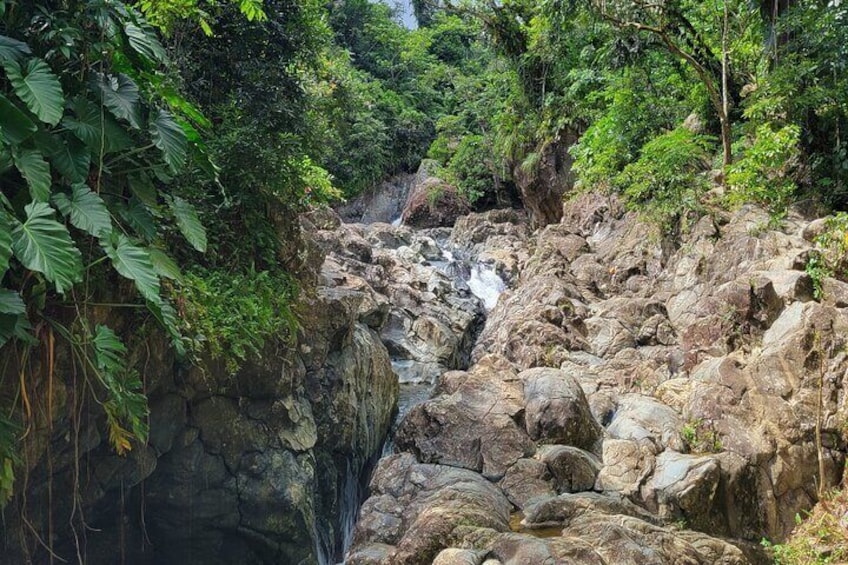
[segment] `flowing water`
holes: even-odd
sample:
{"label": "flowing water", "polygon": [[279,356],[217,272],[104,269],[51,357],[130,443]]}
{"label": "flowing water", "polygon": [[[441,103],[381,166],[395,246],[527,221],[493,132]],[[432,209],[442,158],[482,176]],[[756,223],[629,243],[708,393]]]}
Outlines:
{"label": "flowing water", "polygon": [[[466,289],[480,300],[486,313],[496,306],[499,297],[507,286],[491,265],[462,259],[460,250],[451,250],[448,240],[436,240],[442,255],[441,259],[429,261],[429,264],[451,278],[457,287]],[[392,454],[395,446],[394,438],[398,425],[414,407],[429,399],[435,385],[434,381],[422,379],[421,363],[410,359],[392,359],[392,365],[400,384],[397,414],[383,446],[382,457]],[[348,466],[347,475],[343,486],[340,523],[344,554],[350,547],[359,507],[364,497],[362,484]],[[320,565],[330,564],[326,556],[326,546],[317,547]],[[403,219],[399,217],[390,223],[394,226],[400,226]],[[322,540],[316,545],[323,545],[327,540]]]}

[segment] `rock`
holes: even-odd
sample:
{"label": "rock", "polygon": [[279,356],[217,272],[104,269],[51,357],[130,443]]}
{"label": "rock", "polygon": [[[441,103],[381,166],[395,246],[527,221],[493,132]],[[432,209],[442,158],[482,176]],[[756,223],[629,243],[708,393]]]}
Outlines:
{"label": "rock", "polygon": [[454,530],[462,525],[493,529],[497,531],[508,531],[508,522],[511,505],[498,488],[471,471],[448,466],[419,464],[408,454],[390,456],[379,463],[371,482],[372,493],[386,501],[381,506],[383,512],[392,512],[406,526],[402,534],[389,536],[372,528],[364,528],[359,524],[374,524],[368,517],[374,506],[363,507],[360,520],[354,534],[355,545],[350,555],[356,554],[360,545],[368,546],[374,543],[373,536],[379,535],[397,548],[391,553],[393,563],[430,564],[442,550],[449,547]]}
{"label": "rock", "polygon": [[560,134],[561,140],[545,144],[536,150],[537,159],[531,168],[521,164],[513,168],[513,176],[521,194],[522,202],[536,227],[558,222],[562,215],[562,196],[572,189],[574,181],[571,167],[573,159],[567,149],[577,141],[577,132],[566,131]]}
{"label": "rock", "polygon": [[500,480],[499,485],[509,500],[521,510],[538,499],[546,499],[557,495],[553,487],[551,474],[548,467],[545,463],[532,459],[520,459],[507,470],[505,476]]}
{"label": "rock", "polygon": [[602,464],[593,454],[574,447],[558,445],[546,445],[539,448],[535,457],[545,463],[554,480],[554,485],[558,494],[586,491],[593,489]]}
{"label": "rock", "polygon": [[429,177],[416,183],[411,189],[403,209],[401,217],[405,225],[421,228],[429,228],[443,226],[451,226],[455,223],[457,218],[469,212],[470,207],[466,199],[459,193],[455,187],[438,178]]}
{"label": "rock", "polygon": [[486,552],[475,550],[468,550],[449,548],[440,552],[432,563],[432,565],[481,565],[484,561]]}
{"label": "rock", "polygon": [[451,394],[438,396],[413,408],[401,424],[396,435],[396,445],[401,450],[410,450],[422,462],[456,466],[476,471],[493,480],[501,479],[509,467],[523,457],[531,456],[534,451],[533,443],[523,430],[516,425],[515,418],[521,409],[519,384],[509,380],[501,380],[500,376],[481,367],[477,372],[469,373]]}
{"label": "rock", "polygon": [[586,398],[580,385],[571,377],[559,369],[538,368],[522,372],[518,377],[524,382],[524,401],[526,405],[525,422],[527,433],[535,442],[570,445],[590,451],[601,436],[601,429],[592,415]]}
{"label": "rock", "polygon": [[420,179],[419,174],[399,174],[365,191],[361,194],[337,207],[337,212],[345,222],[369,224],[380,222],[388,224],[400,217],[405,202],[412,188]]}

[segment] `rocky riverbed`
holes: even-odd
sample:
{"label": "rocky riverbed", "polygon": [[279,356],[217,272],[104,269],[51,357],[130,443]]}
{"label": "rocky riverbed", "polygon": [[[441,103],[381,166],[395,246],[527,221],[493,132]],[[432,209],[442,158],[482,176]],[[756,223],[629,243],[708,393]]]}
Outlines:
{"label": "rocky riverbed", "polygon": [[[704,217],[677,241],[666,240],[615,201],[587,194],[568,203],[562,221],[531,233],[518,213],[503,210],[463,216],[450,233],[417,232],[383,223],[360,227],[330,222],[324,236],[331,253],[323,271],[342,285],[375,291],[362,315],[371,320],[395,361],[408,360],[416,381],[436,379],[431,398],[411,408],[398,424],[392,450],[379,461],[357,521],[346,563],[350,565],[378,564],[679,563],[764,563],[769,561],[759,542],[764,537],[779,541],[792,528],[796,514],[814,505],[818,484],[836,485],[843,473],[846,449],[842,428],[848,417],[845,387],[848,286],[829,279],[824,300],[814,300],[812,282],[803,270],[817,224],[792,215],[776,230],[767,229],[767,214],[754,208]],[[442,274],[432,241],[441,238],[474,265],[483,265],[507,284],[478,333],[481,302],[466,292],[462,279]],[[816,450],[816,420],[820,412],[822,450]]]}

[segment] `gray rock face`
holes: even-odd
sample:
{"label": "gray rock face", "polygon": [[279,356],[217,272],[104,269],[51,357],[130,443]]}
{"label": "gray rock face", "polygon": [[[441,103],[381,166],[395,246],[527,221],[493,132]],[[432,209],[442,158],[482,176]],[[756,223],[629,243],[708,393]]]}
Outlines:
{"label": "gray rock face", "polygon": [[[830,296],[816,303],[801,259],[811,246],[801,235],[819,229],[792,215],[780,231],[761,232],[765,214],[751,207],[723,217],[702,219],[680,242],[664,241],[612,199],[586,195],[567,204],[560,221],[528,237],[502,223],[496,229],[480,215],[458,220],[451,239],[485,254],[494,241],[503,251],[491,256],[511,284],[489,315],[475,345],[469,370],[443,373],[432,398],[415,409],[402,421],[397,449],[412,462],[462,470],[487,480],[510,503],[510,528],[441,522],[427,554],[438,563],[769,563],[758,543],[763,536],[777,541],[790,530],[795,514],[813,505],[817,483],[837,484],[845,461],[845,439],[838,427],[848,416],[844,379],[848,369],[845,351],[848,319],[839,281],[825,280]],[[399,551],[398,541],[410,532],[408,519],[397,521],[392,540],[362,531],[352,551],[383,556],[364,563],[418,563]],[[815,429],[821,397],[822,477],[815,445]],[[372,520],[371,499],[360,513],[360,522]],[[375,474],[371,488],[382,490],[384,478]]]}
{"label": "gray rock face", "polygon": [[[379,450],[391,423],[399,386],[386,349],[375,329],[387,315],[388,304],[366,286],[324,284],[305,294],[300,309],[301,331],[291,343],[271,340],[261,358],[246,362],[236,376],[212,361],[204,371],[177,365],[161,335],[135,338],[135,320],[118,316],[107,323],[123,333],[145,378],[150,399],[150,444],[136,445],[127,457],[117,457],[108,445],[108,435],[97,411],[80,415],[80,442],[72,441],[65,394],[56,398],[52,460],[53,506],[48,505],[46,448],[47,428],[36,432],[45,441],[34,454],[25,500],[19,496],[7,506],[8,532],[19,531],[22,512],[37,531],[46,531],[49,511],[55,523],[53,548],[60,557],[71,559],[77,554],[72,533],[66,529],[72,513],[99,531],[88,531],[82,551],[90,563],[313,563],[332,560],[341,546],[345,521],[355,506],[359,479]],[[41,546],[22,547],[16,535],[4,538],[4,563],[47,562]],[[79,454],[79,507],[72,506],[73,482],[76,469],[75,449]],[[370,255],[370,244],[358,240],[347,249],[361,258]],[[317,273],[324,256],[316,253],[306,258],[305,271]],[[63,359],[66,353],[57,349],[57,358]]]}

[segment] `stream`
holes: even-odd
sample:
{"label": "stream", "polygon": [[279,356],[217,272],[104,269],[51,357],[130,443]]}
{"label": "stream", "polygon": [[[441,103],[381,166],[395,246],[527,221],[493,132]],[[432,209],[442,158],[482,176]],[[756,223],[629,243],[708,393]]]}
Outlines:
{"label": "stream", "polygon": [[[497,303],[499,297],[506,288],[506,284],[490,265],[480,263],[472,258],[465,258],[463,252],[452,244],[449,237],[433,237],[442,256],[430,259],[424,264],[436,269],[447,277],[456,288],[477,298],[482,308],[483,318],[481,324],[485,321],[485,316]],[[438,376],[422,372],[420,362],[392,354],[391,362],[400,384],[397,412],[382,449],[381,458],[395,453],[394,436],[397,428],[404,418],[414,407],[430,398]],[[342,517],[341,522],[344,553],[350,548],[357,515],[365,494],[368,476],[358,481],[351,475],[346,481],[343,490]],[[404,331],[403,327],[393,327],[384,337]],[[473,339],[461,357],[467,358],[473,343]],[[390,224],[397,227],[402,225],[401,218],[397,218]],[[320,552],[325,560],[326,549]],[[321,565],[332,562],[321,560]],[[461,366],[455,368],[464,369],[468,367]]]}

